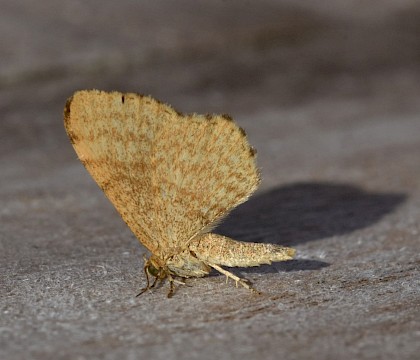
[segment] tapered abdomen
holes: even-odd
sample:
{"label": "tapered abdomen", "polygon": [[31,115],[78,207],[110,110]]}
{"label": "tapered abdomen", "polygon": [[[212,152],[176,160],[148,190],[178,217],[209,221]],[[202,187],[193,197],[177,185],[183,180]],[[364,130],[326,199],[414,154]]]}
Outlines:
{"label": "tapered abdomen", "polygon": [[264,264],[270,264],[273,262],[289,260],[293,258],[295,254],[294,249],[273,244],[243,242],[234,240],[227,237],[211,233],[209,233],[195,239],[189,244],[189,248],[195,255],[198,259],[210,264],[214,264],[232,267],[247,267],[258,266]]}

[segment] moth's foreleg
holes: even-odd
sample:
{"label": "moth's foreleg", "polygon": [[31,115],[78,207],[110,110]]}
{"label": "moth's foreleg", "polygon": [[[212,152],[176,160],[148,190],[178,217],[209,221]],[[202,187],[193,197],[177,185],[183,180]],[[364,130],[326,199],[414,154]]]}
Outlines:
{"label": "moth's foreleg", "polygon": [[[150,260],[146,259],[144,255],[144,265],[143,270],[145,274],[146,278],[146,286],[135,296],[138,297],[148,290],[154,288],[156,285],[159,279],[163,281],[166,276],[162,270],[156,271],[154,273],[150,273],[151,265]],[[153,283],[150,286],[150,279],[149,275],[154,277]]]}
{"label": "moth's foreleg", "polygon": [[155,277],[154,281],[151,286],[150,284],[149,273],[147,269],[148,266],[146,262],[143,268],[146,278],[146,285],[142,290],[141,288],[140,292],[135,296],[138,297],[151,288],[153,288],[155,285],[157,281],[157,277]]}

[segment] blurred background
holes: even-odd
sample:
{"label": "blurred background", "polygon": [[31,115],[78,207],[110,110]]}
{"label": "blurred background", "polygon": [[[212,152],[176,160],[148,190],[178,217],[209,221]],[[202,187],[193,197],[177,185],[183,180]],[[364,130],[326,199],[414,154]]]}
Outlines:
{"label": "blurred background", "polygon": [[[0,350],[5,358],[74,358],[104,358],[149,356],[154,358],[185,357],[185,347],[191,355],[237,358],[277,358],[280,348],[287,358],[414,358],[418,352],[418,283],[413,280],[418,271],[420,208],[420,1],[412,0],[310,0],[246,0],[62,1],[0,0],[0,241],[2,334]],[[256,196],[237,210],[220,228],[223,233],[245,240],[294,245],[298,250],[297,261],[254,270],[247,274],[269,293],[257,300],[224,285],[219,277],[195,281],[176,302],[168,303],[162,292],[133,303],[133,295],[141,285],[141,248],[79,162],[64,131],[62,117],[65,101],[78,89],[96,89],[149,94],[182,112],[229,113],[246,130],[252,145],[256,146],[264,183]]]}
{"label": "blurred background", "polygon": [[[276,119],[270,122],[275,127],[287,121],[285,113],[291,108],[297,118],[294,127],[300,127],[309,111],[313,126],[337,126],[344,122],[368,122],[371,117],[418,111],[420,44],[420,6],[418,1],[289,1],[285,0],[239,1],[95,1],[13,1],[1,1],[0,85],[1,97],[1,155],[12,152],[18,147],[47,147],[51,150],[60,148],[64,139],[60,121],[63,103],[76,89],[90,88],[138,92],[152,95],[186,112],[229,112],[245,124],[247,116],[254,118],[250,127],[262,128],[260,112],[271,113]],[[279,128],[269,132],[278,138],[289,136]]]}

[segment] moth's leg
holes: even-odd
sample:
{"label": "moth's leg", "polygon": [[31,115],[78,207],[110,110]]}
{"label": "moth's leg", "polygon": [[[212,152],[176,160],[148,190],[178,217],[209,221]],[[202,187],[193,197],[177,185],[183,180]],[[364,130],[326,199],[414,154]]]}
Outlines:
{"label": "moth's leg", "polygon": [[[146,282],[147,280],[146,286],[135,296],[137,297],[139,296],[148,290],[155,287],[159,279],[163,281],[166,276],[162,270],[161,270],[156,274],[150,274],[149,270],[150,268],[150,264],[149,260],[144,257],[144,265],[143,270],[146,276]],[[154,278],[153,282],[150,286],[150,280],[149,275],[153,276]]]}
{"label": "moth's leg", "polygon": [[[153,282],[151,286],[148,288],[150,289],[154,288],[157,283],[159,279],[159,277],[155,277]],[[162,279],[161,279],[162,281],[164,280]]]}
{"label": "moth's leg", "polygon": [[150,286],[149,274],[147,269],[148,265],[146,262],[143,268],[144,272],[146,276],[146,285],[142,290],[141,288],[140,292],[135,296],[138,297],[151,288],[154,287],[157,281],[157,277],[155,277],[155,279],[152,285]]}
{"label": "moth's leg", "polygon": [[173,296],[175,290],[175,286],[174,285],[175,279],[169,274],[167,275],[169,282],[170,287],[169,289],[169,293],[168,291],[167,297],[170,298]]}
{"label": "moth's leg", "polygon": [[221,273],[226,276],[226,281],[230,278],[234,280],[237,288],[239,283],[240,284],[244,287],[250,290],[259,294],[257,290],[253,288],[249,281],[249,280],[241,278],[219,266],[220,265],[208,263],[209,267],[210,266]]}
{"label": "moth's leg", "polygon": [[[179,280],[174,278],[173,281],[175,284],[183,285],[187,286],[186,282],[182,280]],[[182,279],[184,279],[183,277]]]}
{"label": "moth's leg", "polygon": [[175,284],[188,286],[184,280],[186,279],[181,277],[183,280],[179,280],[175,278],[176,277],[170,274],[167,274],[167,277],[169,281],[170,287],[168,294],[168,298],[172,297],[175,291]]}

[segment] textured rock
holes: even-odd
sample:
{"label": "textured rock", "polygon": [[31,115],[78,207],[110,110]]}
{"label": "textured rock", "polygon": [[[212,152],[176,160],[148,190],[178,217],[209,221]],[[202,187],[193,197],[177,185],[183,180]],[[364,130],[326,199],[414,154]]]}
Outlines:
{"label": "textured rock", "polygon": [[[420,350],[419,291],[420,209],[419,30],[420,7],[418,2],[370,2],[360,7],[358,2],[301,2],[299,7],[288,1],[254,2],[230,1],[218,2],[178,1],[176,6],[162,0],[146,4],[124,1],[114,5],[43,2],[3,2],[1,14],[0,129],[0,359],[170,358],[291,359],[366,359],[383,358],[416,359]],[[63,128],[62,113],[66,98],[77,89],[92,88],[149,93],[185,112],[230,113],[247,132],[251,143],[256,146],[263,179],[261,190],[220,225],[216,232],[242,240],[290,245],[299,251],[295,261],[236,271],[253,281],[264,294],[258,296],[226,283],[222,276],[191,280],[168,301],[166,285],[137,299],[134,294],[145,284],[141,256],[145,252],[76,158]]]}

